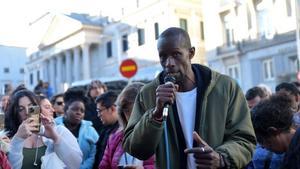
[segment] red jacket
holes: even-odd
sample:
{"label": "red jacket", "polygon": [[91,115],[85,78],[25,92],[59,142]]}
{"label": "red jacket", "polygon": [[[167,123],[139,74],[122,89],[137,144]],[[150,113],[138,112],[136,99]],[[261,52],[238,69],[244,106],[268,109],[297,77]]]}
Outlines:
{"label": "red jacket", "polygon": [[[120,158],[124,152],[123,148],[122,147],[122,143],[124,136],[124,132],[122,131],[116,131],[116,132],[112,134],[109,138],[104,154],[99,166],[99,169],[118,169],[118,165],[120,160]],[[145,161],[143,161],[143,165],[144,169],[155,169],[154,160],[154,156],[152,156],[152,157]]]}
{"label": "red jacket", "polygon": [[11,167],[7,158],[6,154],[4,152],[0,151],[0,169],[2,166],[2,169],[11,169]]}

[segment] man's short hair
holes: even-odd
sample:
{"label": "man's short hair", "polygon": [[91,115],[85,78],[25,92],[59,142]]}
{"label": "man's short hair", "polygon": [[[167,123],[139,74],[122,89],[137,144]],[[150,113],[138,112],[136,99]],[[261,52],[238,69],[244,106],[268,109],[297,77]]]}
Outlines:
{"label": "man's short hair", "polygon": [[297,96],[299,93],[299,91],[295,85],[291,83],[284,82],[276,86],[275,91],[277,92],[281,90],[282,89],[283,89],[290,92],[291,94]]}
{"label": "man's short hair", "polygon": [[300,83],[298,81],[295,81],[291,83],[294,84],[297,88],[300,87]]}
{"label": "man's short hair", "polygon": [[116,93],[112,91],[108,91],[104,93],[97,97],[95,101],[97,103],[101,103],[104,107],[108,108],[114,105],[115,105],[116,99],[117,101],[117,95],[118,97],[117,93]]}
{"label": "man's short hair", "polygon": [[181,46],[186,48],[190,48],[192,47],[191,44],[190,38],[187,32],[183,29],[176,27],[171,27],[167,29],[160,34],[159,38],[165,38],[176,37],[180,38],[181,44]]}
{"label": "man's short hair", "polygon": [[267,97],[267,95],[262,88],[256,86],[252,88],[251,88],[247,91],[245,96],[246,98],[246,100],[251,100],[258,96],[261,98],[263,98]]}
{"label": "man's short hair", "polygon": [[107,90],[107,86],[99,80],[94,80],[92,81],[91,81],[89,85],[87,87],[87,96],[90,97],[91,97],[90,94],[91,89],[92,91],[93,85],[95,85],[99,87],[104,89],[103,90],[105,93]]}
{"label": "man's short hair", "polygon": [[273,135],[269,131],[269,127],[274,127],[280,130],[280,132],[288,131],[292,125],[293,111],[291,108],[292,104],[292,100],[285,94],[281,94],[283,95],[274,95],[272,96],[268,99],[262,101],[252,109],[252,121],[254,129],[256,134],[257,140],[260,143],[262,143],[264,139],[269,137]]}

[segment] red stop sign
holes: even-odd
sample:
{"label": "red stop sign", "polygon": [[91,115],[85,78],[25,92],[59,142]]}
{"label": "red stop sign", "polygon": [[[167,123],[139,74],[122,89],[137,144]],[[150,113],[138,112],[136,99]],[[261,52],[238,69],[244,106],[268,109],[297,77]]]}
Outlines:
{"label": "red stop sign", "polygon": [[120,72],[124,77],[129,78],[133,77],[136,73],[138,68],[136,62],[134,60],[130,59],[125,59],[127,60],[123,60],[119,68]]}

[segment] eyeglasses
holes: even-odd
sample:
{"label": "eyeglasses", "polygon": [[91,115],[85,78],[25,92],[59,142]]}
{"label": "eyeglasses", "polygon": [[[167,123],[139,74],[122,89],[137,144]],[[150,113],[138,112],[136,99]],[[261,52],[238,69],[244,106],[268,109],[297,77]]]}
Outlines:
{"label": "eyeglasses", "polygon": [[63,105],[65,103],[61,101],[62,102],[59,101],[55,103],[58,105]]}
{"label": "eyeglasses", "polygon": [[95,110],[99,113],[102,112],[108,108],[98,109],[100,108],[98,108]]}

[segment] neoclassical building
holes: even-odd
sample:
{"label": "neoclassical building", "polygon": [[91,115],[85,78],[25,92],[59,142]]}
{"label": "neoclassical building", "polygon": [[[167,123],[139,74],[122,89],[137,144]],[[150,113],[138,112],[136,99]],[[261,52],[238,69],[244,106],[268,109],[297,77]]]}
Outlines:
{"label": "neoclassical building", "polygon": [[120,7],[114,7],[115,14],[119,13],[118,17],[111,19],[107,17],[94,17],[84,14],[76,14],[74,13],[69,15],[59,14],[54,15],[49,13],[44,15],[32,24],[34,34],[40,34],[41,40],[37,41],[38,47],[33,50],[29,50],[29,61],[27,65],[28,71],[28,85],[32,90],[39,80],[48,81],[53,88],[55,92],[61,92],[71,85],[83,85],[88,83],[93,79],[98,79],[105,82],[119,80],[128,80],[121,76],[119,70],[119,66],[123,59],[132,58],[137,62],[138,70],[136,75],[130,80],[152,80],[161,70],[156,44],[159,34],[167,28],[173,26],[180,27],[188,31],[191,37],[192,45],[196,47],[196,55],[191,62],[206,64],[204,53],[204,24],[201,11],[201,0],[190,1],[182,0],[141,0],[137,1],[131,0],[128,1],[120,1]]}
{"label": "neoclassical building", "polygon": [[28,85],[31,89],[36,85],[38,80],[42,80],[50,83],[55,92],[62,92],[73,83],[85,81],[89,81],[92,79],[120,77],[118,65],[122,59],[126,58],[118,48],[121,48],[120,37],[126,35],[130,30],[130,26],[109,21],[107,17],[91,17],[90,15],[73,13],[69,15],[60,14],[45,16],[38,21],[44,23],[43,19],[50,20],[41,41],[38,46],[37,50],[31,53],[27,64],[28,74]]}

